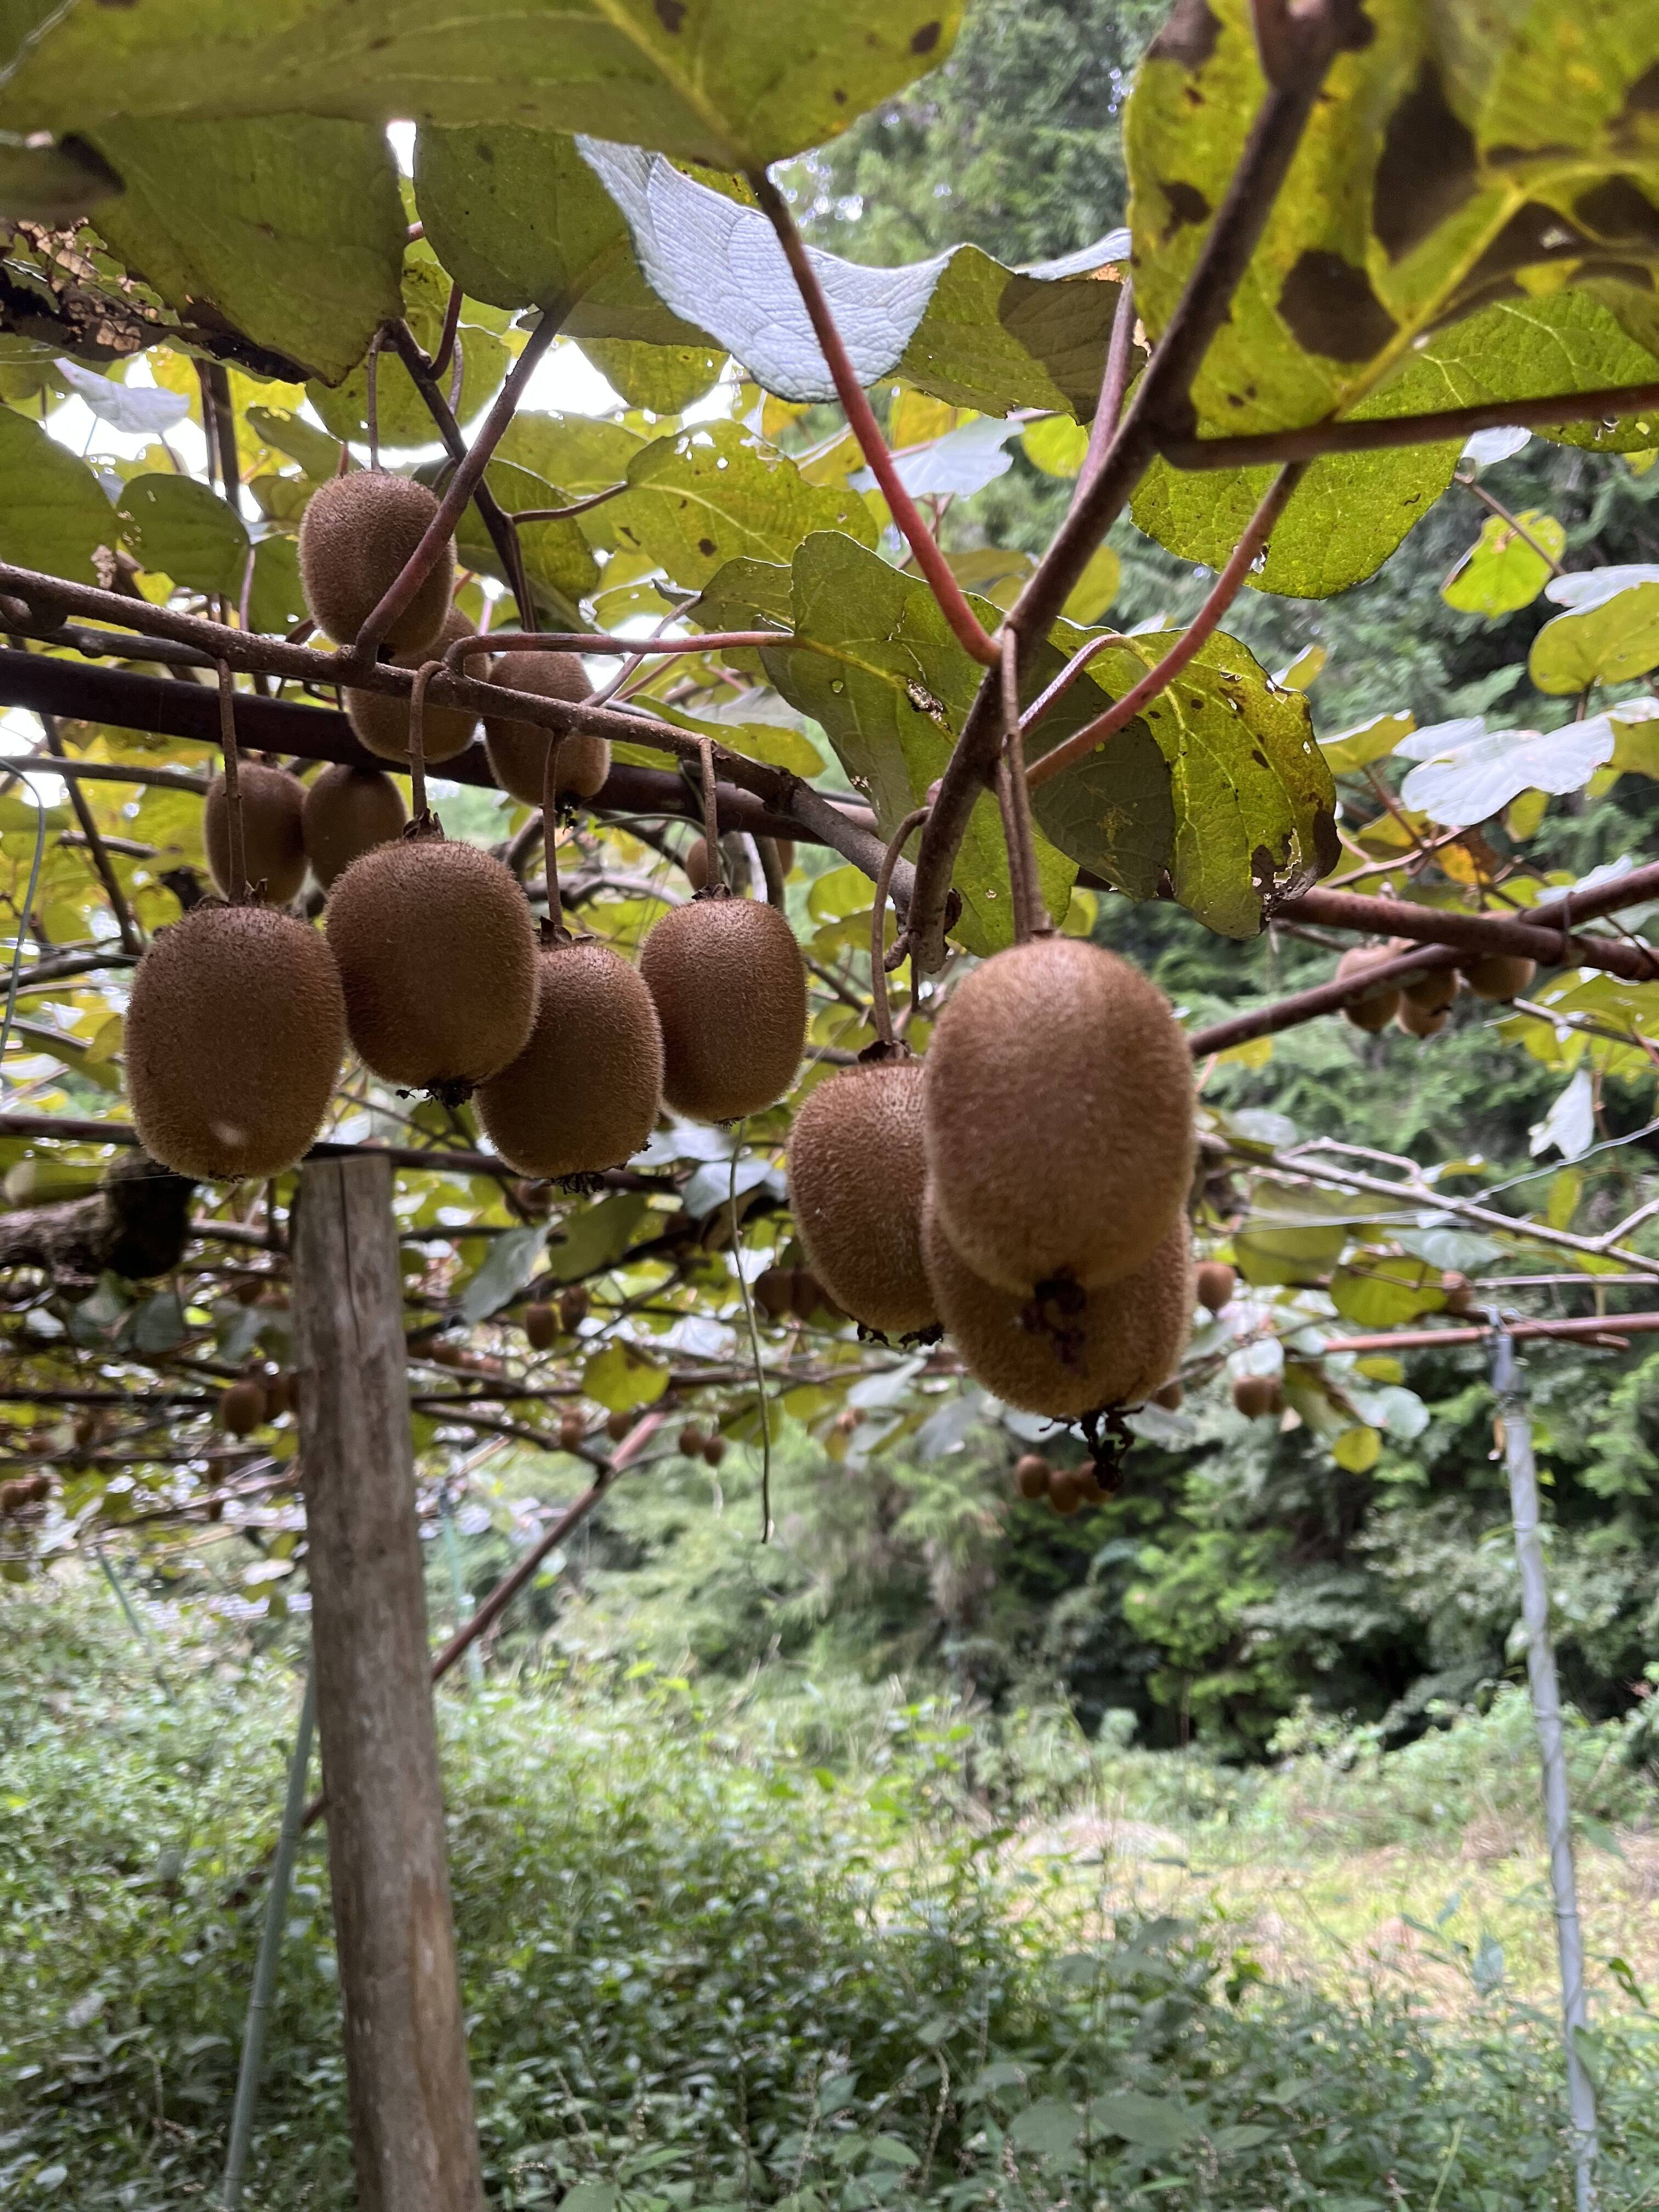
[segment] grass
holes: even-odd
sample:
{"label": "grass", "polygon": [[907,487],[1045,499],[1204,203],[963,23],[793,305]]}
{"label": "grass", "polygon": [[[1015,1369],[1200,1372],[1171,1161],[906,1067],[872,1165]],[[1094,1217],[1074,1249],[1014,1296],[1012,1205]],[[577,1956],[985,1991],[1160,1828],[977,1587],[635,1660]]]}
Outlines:
{"label": "grass", "polygon": [[[1109,2205],[1114,2212],[1564,2212],[1571,2203],[1553,2020],[1532,1988],[1529,1904],[1500,1923],[1498,1886],[1524,1892],[1528,1863],[1463,1859],[1455,1819],[1421,1818],[1424,1777],[1315,1750],[1263,1783],[1067,1741],[1053,1717],[992,1736],[951,1713],[890,1705],[861,1763],[836,1774],[794,1751],[777,1709],[738,1697],[710,1706],[674,1677],[570,1668],[441,1701],[455,1898],[480,2124],[492,2204],[601,2212],[701,2212],[775,2203],[794,2212]],[[283,1657],[237,1656],[161,1618],[177,1702],[159,1688],[103,1590],[72,1583],[0,1600],[0,2202],[156,2211],[210,2199],[220,2165],[259,1909],[226,1899],[271,1839],[297,1686]],[[289,1922],[248,2206],[334,2211],[352,2203],[324,1850],[303,1856]],[[1616,1988],[1598,2005],[1595,2058],[1604,2085],[1606,2212],[1659,2203],[1659,2052],[1642,2008]],[[1445,1870],[1492,1882],[1492,1911],[1474,1888],[1432,1938],[1449,1966],[1357,1972],[1355,1938],[1403,1903],[1432,1929]],[[1504,1797],[1508,1711],[1436,1747],[1464,1803]],[[1510,1967],[1498,1981],[1478,1933],[1503,1926]],[[1376,1839],[1415,1819],[1419,1844]]]}

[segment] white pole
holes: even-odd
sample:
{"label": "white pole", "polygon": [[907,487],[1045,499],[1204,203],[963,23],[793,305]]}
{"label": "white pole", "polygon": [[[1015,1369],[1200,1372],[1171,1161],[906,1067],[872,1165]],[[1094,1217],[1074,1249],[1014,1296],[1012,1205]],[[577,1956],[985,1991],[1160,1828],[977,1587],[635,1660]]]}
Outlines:
{"label": "white pole", "polygon": [[1548,1591],[1540,1532],[1538,1490],[1525,1392],[1510,1334],[1499,1326],[1493,1334],[1492,1374],[1501,1415],[1527,1648],[1530,1692],[1540,1753],[1546,1832],[1557,1936],[1577,2212],[1596,2212],[1598,2130],[1595,2089],[1578,2049],[1577,2034],[1588,2026],[1582,1939],[1571,1829],[1571,1811],[1555,1656],[1550,1633]]}

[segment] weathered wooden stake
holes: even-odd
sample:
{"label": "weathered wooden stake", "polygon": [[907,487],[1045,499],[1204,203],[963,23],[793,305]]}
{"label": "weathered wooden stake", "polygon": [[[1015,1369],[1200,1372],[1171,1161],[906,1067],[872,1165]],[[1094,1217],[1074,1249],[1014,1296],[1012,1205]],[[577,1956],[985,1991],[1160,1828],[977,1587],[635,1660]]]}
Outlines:
{"label": "weathered wooden stake", "polygon": [[294,1302],[315,1674],[359,2212],[482,2212],[483,2196],[455,1955],[411,1448],[400,1285],[388,1163],[364,1157],[311,1163],[302,1170],[294,1237]]}

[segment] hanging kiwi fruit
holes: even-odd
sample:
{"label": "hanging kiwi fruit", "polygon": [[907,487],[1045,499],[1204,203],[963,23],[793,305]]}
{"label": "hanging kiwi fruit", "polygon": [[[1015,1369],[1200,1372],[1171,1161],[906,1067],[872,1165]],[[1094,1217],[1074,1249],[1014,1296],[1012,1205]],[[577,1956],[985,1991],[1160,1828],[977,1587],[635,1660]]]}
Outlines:
{"label": "hanging kiwi fruit", "polygon": [[1496,953],[1460,959],[1459,969],[1470,990],[1483,1000],[1506,1002],[1525,994],[1531,987],[1536,974],[1536,963],[1525,956]]}
{"label": "hanging kiwi fruit", "polygon": [[[405,765],[409,760],[410,702],[407,697],[346,686],[342,692],[342,702],[356,736],[366,750],[384,759]],[[422,757],[427,764],[439,763],[460,756],[472,742],[479,718],[473,710],[427,703],[423,714]],[[432,658],[441,658],[449,647],[474,633],[475,626],[458,607],[452,607],[446,612],[435,640],[394,654],[392,665],[414,672]],[[490,664],[487,653],[465,655],[459,672],[480,681],[487,677]]]}
{"label": "hanging kiwi fruit", "polygon": [[352,862],[373,848],[398,839],[407,823],[407,809],[396,783],[380,770],[337,763],[326,767],[305,790],[301,820],[305,850],[313,874],[326,890]]}
{"label": "hanging kiwi fruit", "polygon": [[[307,858],[302,823],[305,793],[298,779],[282,769],[246,762],[240,763],[239,781],[246,879],[255,894],[273,905],[285,905],[296,895],[305,878]],[[210,873],[222,895],[229,896],[232,889],[226,780],[222,774],[209,785],[204,815],[204,838]]]}
{"label": "hanging kiwi fruit", "polygon": [[1212,1314],[1218,1314],[1231,1303],[1236,1293],[1237,1279],[1236,1270],[1227,1262],[1207,1259],[1198,1265],[1195,1273],[1195,1286],[1198,1303]]}
{"label": "hanging kiwi fruit", "polygon": [[939,1231],[970,1272],[1023,1301],[1039,1285],[1064,1276],[1089,1289],[1126,1276],[1151,1260],[1169,1235],[1191,1186],[1194,1152],[1193,1066],[1185,1038],[1163,993],[1129,963],[1085,940],[1048,935],[1016,945],[986,961],[954,988],[936,1024],[925,1063],[924,1126],[929,1178]]}
{"label": "hanging kiwi fruit", "polygon": [[714,1123],[738,1120],[776,1104],[792,1085],[805,1047],[807,1012],[805,965],[786,918],[773,906],[728,894],[720,880],[712,750],[702,747],[706,841],[714,872],[706,890],[663,917],[645,937],[639,966],[659,1012],[664,1046],[664,1097],[668,1106],[693,1119]]}
{"label": "hanging kiwi fruit", "polygon": [[1180,1212],[1148,1261],[1109,1284],[1087,1290],[1073,1278],[1056,1278],[1030,1292],[1012,1292],[985,1280],[953,1249],[931,1192],[923,1212],[923,1249],[939,1317],[970,1375],[994,1396],[1020,1410],[1066,1421],[1103,1408],[1139,1405],[1168,1380],[1179,1363],[1190,1328],[1194,1302],[1189,1235],[1185,1212]]}
{"label": "hanging kiwi fruit", "polygon": [[[527,805],[542,805],[550,747],[555,753],[553,791],[556,800],[593,798],[610,774],[611,751],[608,741],[575,730],[559,736],[538,725],[507,715],[484,718],[485,741],[492,771],[499,785]],[[540,697],[575,704],[585,702],[592,692],[580,657],[566,653],[526,650],[504,654],[490,670],[490,682]]]}
{"label": "hanging kiwi fruit", "polygon": [[479,1085],[476,1101],[481,1123],[501,1157],[522,1174],[559,1179],[596,1173],[624,1163],[648,1141],[660,1104],[664,1051],[655,1004],[638,971],[616,951],[595,939],[544,942],[537,957],[537,996],[532,1030],[521,1051],[501,1072]]}
{"label": "hanging kiwi fruit", "polygon": [[[1352,1025],[1370,1034],[1379,1033],[1395,1018],[1401,1003],[1401,994],[1398,985],[1384,982],[1342,1008],[1343,1018]],[[1355,947],[1340,956],[1334,980],[1344,983],[1362,977],[1370,968],[1395,957],[1389,947]]]}
{"label": "hanging kiwi fruit", "polygon": [[[354,471],[319,486],[306,507],[298,538],[301,578],[307,606],[317,627],[340,645],[349,646],[415,552],[440,509],[434,495],[411,477],[375,469]],[[384,642],[399,653],[422,653],[435,642],[450,604],[456,574],[453,541],[443,549],[406,606],[389,627]]]}
{"label": "hanging kiwi fruit", "polygon": [[921,1213],[927,1179],[922,1125],[922,1063],[908,1056],[857,1066],[816,1087],[799,1109],[790,1137],[787,1159],[791,1204],[798,1231],[814,1272],[843,1310],[868,1329],[894,1339],[932,1328],[939,1320],[921,1249]]}
{"label": "hanging kiwi fruit", "polygon": [[[1450,1008],[1462,988],[1459,974],[1453,966],[1433,969],[1404,986],[1395,1017],[1396,1025],[1404,1032],[1421,1039],[1437,1035],[1447,1026]],[[1396,952],[1412,950],[1411,945],[1396,941],[1391,949]]]}
{"label": "hanging kiwi fruit", "polygon": [[1284,1410],[1283,1386],[1277,1376],[1248,1373],[1236,1376],[1231,1384],[1231,1395],[1235,1409],[1246,1419],[1255,1420],[1279,1415]]}

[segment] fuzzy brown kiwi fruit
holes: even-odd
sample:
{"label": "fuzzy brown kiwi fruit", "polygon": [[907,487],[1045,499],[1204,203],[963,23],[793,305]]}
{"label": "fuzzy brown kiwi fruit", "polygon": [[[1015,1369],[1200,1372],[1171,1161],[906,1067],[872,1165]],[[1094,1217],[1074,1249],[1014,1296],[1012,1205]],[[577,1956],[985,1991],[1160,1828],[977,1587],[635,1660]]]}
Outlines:
{"label": "fuzzy brown kiwi fruit", "polygon": [[522,888],[504,865],[476,846],[422,835],[376,848],[354,862],[337,881],[326,908],[327,939],[338,963],[350,1039],[366,1065],[386,1081],[410,1089],[428,1089],[457,1102],[514,1060],[528,1042],[536,1010],[538,975],[536,936]]}
{"label": "fuzzy brown kiwi fruit", "polygon": [[1235,1268],[1224,1261],[1207,1260],[1199,1263],[1195,1272],[1195,1291],[1198,1302],[1212,1313],[1219,1313],[1231,1303],[1236,1293],[1237,1279]]}
{"label": "fuzzy brown kiwi fruit", "polygon": [[289,914],[258,905],[230,907],[204,901],[155,937],[137,969],[125,1031],[127,1083],[134,1121],[147,1152],[174,1172],[201,1180],[273,1176],[293,1165],[318,1134],[335,1088],[345,1043],[345,1008],[335,958],[319,933]]}
{"label": "fuzzy brown kiwi fruit", "polygon": [[[356,471],[323,484],[307,504],[299,534],[299,562],[306,604],[317,626],[337,643],[349,646],[416,549],[439,509],[434,493],[410,477],[383,471]],[[435,641],[452,597],[455,572],[453,540],[450,541],[383,641],[397,652],[423,652]]]}
{"label": "fuzzy brown kiwi fruit", "polygon": [[584,1285],[579,1284],[568,1286],[561,1292],[557,1304],[561,1324],[565,1333],[574,1334],[588,1315],[591,1304],[590,1294]]}
{"label": "fuzzy brown kiwi fruit", "polygon": [[1042,1455],[1029,1453],[1019,1457],[1014,1468],[1014,1480],[1018,1494],[1025,1499],[1033,1501],[1046,1496],[1054,1473],[1049,1463]]}
{"label": "fuzzy brown kiwi fruit", "polygon": [[681,861],[683,870],[694,891],[701,891],[706,888],[709,880],[709,854],[707,839],[699,835],[690,841],[684,849]]}
{"label": "fuzzy brown kiwi fruit", "polygon": [[[238,770],[247,884],[273,905],[287,904],[304,882],[307,858],[302,824],[306,792],[296,778],[283,770],[243,762]],[[220,891],[228,897],[238,888],[230,882],[228,804],[224,778],[221,774],[211,781],[205,799],[204,839],[210,872]]]}
{"label": "fuzzy brown kiwi fruit", "polygon": [[1435,969],[1402,988],[1404,1002],[1419,1012],[1428,1014],[1438,1013],[1449,1009],[1458,994],[1461,986],[1458,972],[1454,967]]}
{"label": "fuzzy brown kiwi fruit", "polygon": [[1185,1039],[1163,994],[1133,966],[1085,940],[1054,936],[1014,946],[986,961],[953,990],[935,1027],[925,1062],[924,1123],[928,1174],[943,1231],[967,1266],[988,1282],[1028,1296],[1036,1285],[1066,1273],[1087,1286],[1107,1283],[1142,1266],[1164,1240],[1191,1185],[1194,1151],[1193,1066]]}
{"label": "fuzzy brown kiwi fruit", "polygon": [[1165,1410],[1173,1412],[1180,1409],[1184,1401],[1184,1391],[1180,1381],[1171,1380],[1153,1394],[1152,1402]]}
{"label": "fuzzy brown kiwi fruit", "polygon": [[620,1443],[629,1435],[635,1424],[636,1417],[633,1413],[617,1409],[608,1415],[605,1425],[606,1436],[614,1443]]}
{"label": "fuzzy brown kiwi fruit", "polygon": [[552,1347],[559,1334],[557,1314],[554,1305],[538,1300],[525,1310],[524,1324],[526,1339],[532,1349],[545,1352]]}
{"label": "fuzzy brown kiwi fruit", "polygon": [[337,763],[327,767],[304,792],[302,824],[305,850],[318,881],[326,890],[355,860],[376,847],[398,839],[407,823],[407,810],[400,791],[392,779],[380,771]]}
{"label": "fuzzy brown kiwi fruit", "polygon": [[921,1249],[921,1218],[927,1180],[922,1123],[922,1062],[906,1058],[859,1065],[816,1087],[797,1113],[788,1146],[789,1195],[798,1232],[815,1273],[843,1310],[870,1329],[896,1338],[931,1327],[938,1318]]}
{"label": "fuzzy brown kiwi fruit", "polygon": [[678,1449],[681,1455],[690,1458],[701,1457],[707,1440],[704,1431],[696,1423],[687,1423],[681,1429],[677,1440]]}
{"label": "fuzzy brown kiwi fruit", "polygon": [[726,1455],[728,1447],[726,1439],[718,1432],[708,1437],[704,1443],[702,1455],[706,1463],[711,1468],[718,1470]]}
{"label": "fuzzy brown kiwi fruit", "polygon": [[562,1415],[559,1425],[558,1437],[560,1448],[567,1452],[573,1452],[578,1449],[586,1440],[586,1428],[585,1420],[580,1413],[571,1410]]}
{"label": "fuzzy brown kiwi fruit", "polygon": [[261,1425],[266,1418],[264,1392],[260,1382],[252,1378],[243,1378],[229,1385],[221,1395],[216,1410],[220,1426],[229,1435],[244,1437]]}
{"label": "fuzzy brown kiwi fruit", "polygon": [[1064,1420],[1103,1407],[1140,1404],[1172,1374],[1187,1341],[1194,1304],[1189,1235],[1186,1216],[1181,1212],[1149,1260],[1116,1282],[1086,1291],[1073,1281],[1060,1280],[1035,1295],[1007,1291],[979,1278],[951,1247],[931,1193],[923,1216],[923,1247],[940,1321],[974,1378],[1006,1405]]}
{"label": "fuzzy brown kiwi fruit", "polygon": [[[347,686],[341,694],[343,706],[360,743],[379,757],[405,765],[409,761],[410,703],[409,697]],[[471,742],[477,726],[478,715],[468,709],[441,706],[428,701],[422,706],[422,761],[428,767],[459,756]],[[475,632],[476,625],[458,608],[451,607],[446,614],[435,639],[425,646],[394,655],[392,665],[413,671],[442,654],[451,645]],[[471,678],[483,681],[489,671],[489,656],[483,651],[465,656],[459,672]]]}
{"label": "fuzzy brown kiwi fruit", "polygon": [[795,1273],[793,1269],[774,1266],[764,1270],[753,1284],[754,1302],[768,1319],[775,1322],[788,1318],[792,1310]]}
{"label": "fuzzy brown kiwi fruit", "polygon": [[480,1121],[502,1158],[522,1173],[553,1178],[598,1172],[623,1164],[648,1141],[659,1109],[663,1060],[662,1042],[654,1001],[635,969],[611,948],[592,939],[543,945],[538,955],[536,1010],[529,1040],[509,1066],[478,1088],[477,1102]]}
{"label": "fuzzy brown kiwi fruit", "polygon": [[[1356,1027],[1371,1035],[1380,1032],[1395,1015],[1401,995],[1397,985],[1384,983],[1359,1000],[1349,1003],[1341,1009],[1344,1018]],[[1343,954],[1337,965],[1334,980],[1344,983],[1363,975],[1366,969],[1392,957],[1388,948],[1356,947]]]}
{"label": "fuzzy brown kiwi fruit", "polygon": [[1253,1420],[1279,1414],[1283,1409],[1282,1387],[1275,1376],[1255,1374],[1245,1374],[1235,1377],[1231,1388],[1234,1407],[1246,1418]]}
{"label": "fuzzy brown kiwi fruit", "polygon": [[1422,1006],[1407,995],[1403,997],[1395,1016],[1396,1025],[1404,1032],[1421,1039],[1437,1035],[1447,1026],[1449,1018],[1449,1007],[1431,1008]]}
{"label": "fuzzy brown kiwi fruit", "polygon": [[1523,956],[1497,953],[1474,957],[1460,963],[1462,975],[1471,990],[1483,1000],[1509,1001],[1529,990],[1536,973],[1536,962]]}
{"label": "fuzzy brown kiwi fruit", "polygon": [[[549,745],[556,742],[555,795],[591,799],[601,788],[611,769],[609,741],[575,731],[555,739],[551,732],[533,723],[508,717],[484,717],[486,745],[492,770],[501,787],[527,805],[542,805]],[[571,703],[580,703],[591,697],[591,687],[581,659],[573,654],[529,651],[506,654],[494,665],[489,680],[507,688]]]}
{"label": "fuzzy brown kiwi fruit", "polygon": [[1077,1471],[1070,1468],[1061,1468],[1054,1472],[1048,1486],[1047,1494],[1051,1508],[1061,1517],[1073,1517],[1080,1509],[1085,1500],[1084,1485]]}
{"label": "fuzzy brown kiwi fruit", "polygon": [[672,1108],[694,1119],[712,1122],[736,1120],[764,1110],[782,1097],[793,1081],[804,1048],[807,1012],[805,966],[789,925],[775,908],[747,898],[714,896],[694,901],[667,914],[644,938],[640,969],[657,1006],[665,1050],[664,1098]]}

